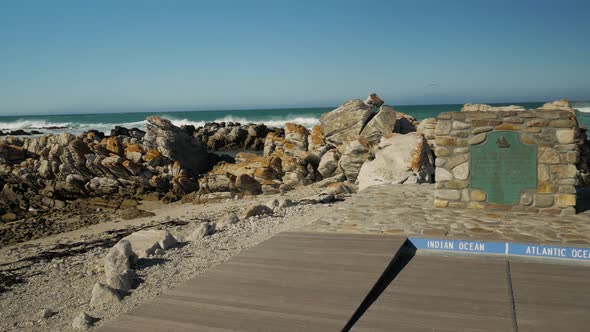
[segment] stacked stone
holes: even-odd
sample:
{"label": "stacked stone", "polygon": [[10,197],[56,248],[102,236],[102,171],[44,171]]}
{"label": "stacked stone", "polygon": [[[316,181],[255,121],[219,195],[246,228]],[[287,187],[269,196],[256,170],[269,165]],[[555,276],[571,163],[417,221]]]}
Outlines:
{"label": "stacked stone", "polygon": [[[576,196],[576,185],[581,184],[577,165],[580,161],[580,148],[583,144],[583,136],[572,111],[534,110],[522,111],[483,111],[443,113],[439,115],[435,133],[436,137],[435,142],[436,166],[435,207],[472,208],[490,208],[523,211],[558,213],[566,215],[575,214]],[[522,192],[519,203],[514,204],[494,204],[487,202],[487,194],[481,190],[470,188],[470,146],[485,142],[488,134],[493,131],[512,131],[519,132],[521,142],[525,144],[533,144],[537,146],[537,188]]]}

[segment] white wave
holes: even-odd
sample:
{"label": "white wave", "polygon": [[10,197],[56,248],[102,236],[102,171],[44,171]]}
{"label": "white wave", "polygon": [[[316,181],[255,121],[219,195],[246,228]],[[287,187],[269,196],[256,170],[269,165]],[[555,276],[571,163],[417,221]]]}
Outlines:
{"label": "white wave", "polygon": [[580,107],[575,109],[578,111],[584,113],[590,113],[590,107]]}
{"label": "white wave", "polygon": [[[269,120],[251,119],[228,115],[221,118],[214,119],[212,122],[238,122],[242,124],[255,123],[263,123],[268,126],[275,127],[283,127],[287,123],[294,123],[299,124],[307,128],[310,128],[319,123],[319,118],[313,117],[297,117],[299,116],[291,117],[288,116],[284,119]],[[177,126],[188,125],[193,125],[196,127],[204,126],[207,121],[194,121],[186,119],[180,119],[168,118],[173,124]]]}
{"label": "white wave", "polygon": [[[127,128],[132,128],[136,127],[140,129],[145,130],[147,122],[145,120],[133,122],[119,123],[86,123],[66,122],[62,123],[54,122],[49,122],[45,120],[19,120],[14,122],[0,122],[0,130],[7,131],[22,129],[29,131],[34,129],[47,133],[57,134],[63,132],[68,132],[74,134],[78,134],[93,129],[109,134],[111,130],[116,126],[121,126]],[[268,126],[273,127],[283,127],[287,123],[294,123],[299,124],[307,128],[310,128],[319,123],[319,118],[302,116],[291,116],[287,115],[280,119],[269,119],[265,120],[227,115],[213,120],[213,122],[238,122],[242,124],[255,123],[263,123]],[[177,119],[167,116],[162,117],[169,119],[175,126],[190,125],[197,127],[204,126],[208,121],[197,121],[186,119]],[[59,129],[46,129],[51,127],[56,127]]]}
{"label": "white wave", "polygon": [[0,122],[0,130],[16,130],[21,129],[25,130],[36,129],[40,129],[50,127],[69,127],[72,123],[62,123],[48,122],[44,120],[18,120],[14,122]]}

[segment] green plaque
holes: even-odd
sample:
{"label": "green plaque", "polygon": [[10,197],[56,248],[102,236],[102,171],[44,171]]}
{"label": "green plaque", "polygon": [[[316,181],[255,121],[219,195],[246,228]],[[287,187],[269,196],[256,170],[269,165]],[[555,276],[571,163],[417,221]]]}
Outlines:
{"label": "green plaque", "polygon": [[519,133],[512,131],[495,131],[489,133],[485,142],[470,147],[470,188],[486,191],[488,203],[505,204],[511,204],[518,203],[522,192],[528,189],[537,189],[537,146],[522,143],[519,138]]}

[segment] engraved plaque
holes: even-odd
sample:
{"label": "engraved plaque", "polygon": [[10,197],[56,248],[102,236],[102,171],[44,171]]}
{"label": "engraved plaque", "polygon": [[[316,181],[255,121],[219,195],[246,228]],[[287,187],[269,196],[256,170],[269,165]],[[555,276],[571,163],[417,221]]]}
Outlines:
{"label": "engraved plaque", "polygon": [[508,131],[495,131],[489,133],[486,141],[480,144],[470,146],[470,188],[482,190],[487,193],[487,199],[488,203],[505,204],[511,204],[518,203],[521,194],[524,190],[537,188],[537,149],[536,145],[523,144],[520,140],[518,132]]}

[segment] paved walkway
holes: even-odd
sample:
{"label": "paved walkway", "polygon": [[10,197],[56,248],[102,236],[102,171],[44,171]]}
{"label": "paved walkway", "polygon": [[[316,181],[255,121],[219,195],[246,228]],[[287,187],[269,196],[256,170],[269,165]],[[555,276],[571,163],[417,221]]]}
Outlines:
{"label": "paved walkway", "polygon": [[559,216],[555,215],[505,211],[439,209],[433,208],[433,185],[424,184],[422,185],[387,185],[370,187],[352,197],[340,209],[316,222],[311,228],[315,231],[375,234],[389,234],[409,236],[421,235],[462,239],[495,240],[510,242],[569,244],[590,244],[590,211],[573,216]]}
{"label": "paved walkway", "polygon": [[[105,331],[342,331],[354,314],[357,318],[350,331],[570,331],[586,331],[590,323],[590,292],[587,282],[590,278],[590,265],[556,265],[480,257],[426,255],[418,254],[395,255],[405,240],[397,236],[317,233],[282,233],[173,289],[98,329]],[[403,264],[393,257],[402,258]]]}

